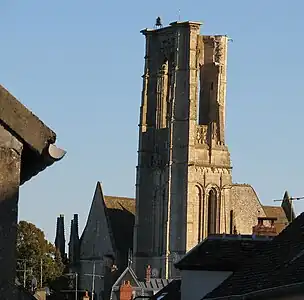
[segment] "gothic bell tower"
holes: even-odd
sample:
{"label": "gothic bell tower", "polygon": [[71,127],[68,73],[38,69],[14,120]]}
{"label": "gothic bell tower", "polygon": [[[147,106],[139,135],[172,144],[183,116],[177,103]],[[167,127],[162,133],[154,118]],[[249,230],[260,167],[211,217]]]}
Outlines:
{"label": "gothic bell tower", "polygon": [[140,112],[138,158],[136,189],[136,215],[134,237],[134,258],[136,273],[140,279],[144,277],[146,265],[150,265],[158,277],[173,277],[175,271],[173,266],[174,262],[209,234],[228,231],[224,225],[226,212],[223,208],[225,200],[229,201],[229,187],[231,183],[231,172],[230,155],[225,144],[225,109],[227,40],[227,36],[208,36],[200,35],[200,22],[174,22],[167,27],[156,29],[146,29],[141,32],[146,37],[146,47],[142,97]]}

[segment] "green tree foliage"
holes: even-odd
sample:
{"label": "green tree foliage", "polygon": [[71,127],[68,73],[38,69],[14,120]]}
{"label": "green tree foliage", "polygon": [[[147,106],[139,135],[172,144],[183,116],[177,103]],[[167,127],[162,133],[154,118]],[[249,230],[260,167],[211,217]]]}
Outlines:
{"label": "green tree foliage", "polygon": [[43,284],[49,283],[62,275],[64,267],[60,254],[52,244],[46,240],[43,231],[38,228],[33,224],[25,221],[20,221],[17,228],[17,276],[21,284],[23,284],[25,275],[27,286],[31,283],[33,278],[36,278],[39,287],[41,280],[41,273],[42,275]]}

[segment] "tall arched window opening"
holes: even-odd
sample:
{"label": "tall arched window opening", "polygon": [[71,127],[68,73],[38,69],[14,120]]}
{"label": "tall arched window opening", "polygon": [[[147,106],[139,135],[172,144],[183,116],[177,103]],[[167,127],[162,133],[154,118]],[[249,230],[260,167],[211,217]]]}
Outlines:
{"label": "tall arched window opening", "polygon": [[161,66],[158,72],[157,80],[156,93],[157,93],[156,98],[156,127],[159,128],[165,128],[167,124],[167,109],[168,87],[168,60],[165,60],[161,65]]}
{"label": "tall arched window opening", "polygon": [[208,221],[207,219],[208,225],[207,229],[208,234],[216,234],[217,232],[217,216],[218,204],[217,193],[215,189],[211,189],[209,192],[208,199]]}

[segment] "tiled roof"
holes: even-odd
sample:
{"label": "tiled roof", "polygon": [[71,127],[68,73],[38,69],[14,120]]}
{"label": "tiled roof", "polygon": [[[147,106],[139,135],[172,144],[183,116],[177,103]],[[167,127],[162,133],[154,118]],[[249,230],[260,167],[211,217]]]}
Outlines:
{"label": "tiled roof", "polygon": [[265,289],[275,288],[279,286],[299,283],[304,281],[304,212],[300,216],[295,219],[292,223],[270,242],[262,252],[257,252],[255,256],[245,262],[243,267],[237,271],[226,280],[218,287],[206,296],[204,299],[216,299],[219,297],[238,295],[245,295]]}
{"label": "tiled roof", "polygon": [[116,248],[120,254],[121,264],[121,268],[123,269],[127,266],[128,254],[129,249],[133,249],[133,233],[135,218],[135,199],[131,198],[121,197],[108,196],[104,196],[104,199],[107,210],[107,213],[110,223]]}
{"label": "tiled roof", "polygon": [[136,275],[131,267],[127,267],[113,285],[113,289],[118,288],[121,286],[122,282],[126,280],[130,281],[131,284],[133,288],[139,288],[145,290],[154,291],[158,291],[166,287],[172,280],[173,279],[169,279],[151,278],[148,282],[144,281],[138,281]]}
{"label": "tiled roof", "polygon": [[144,281],[140,282],[141,287],[145,289],[158,290],[162,289],[168,285],[172,280],[173,279],[167,279],[155,278],[151,278],[148,282]]}
{"label": "tiled roof", "polygon": [[274,217],[278,219],[276,220],[274,224],[277,232],[279,234],[288,224],[288,220],[286,216],[285,212],[283,208],[279,206],[263,206],[264,211],[267,217],[273,218]]}
{"label": "tiled roof", "polygon": [[127,210],[134,215],[135,215],[135,203],[136,203],[134,198],[123,197],[113,196],[106,196],[105,194],[104,198],[105,202],[107,208],[110,209]]}
{"label": "tiled roof", "polygon": [[123,282],[123,281],[127,280],[130,281],[131,285],[134,287],[140,287],[141,284],[140,283],[137,279],[136,275],[131,267],[127,267],[118,278],[113,285],[113,287],[115,287],[119,288]]}
{"label": "tiled roof", "polygon": [[168,285],[161,290],[156,293],[155,295],[150,298],[150,300],[180,300],[181,298],[181,280],[172,280]]}
{"label": "tiled roof", "polygon": [[259,251],[261,251],[271,239],[267,237],[256,237],[249,235],[211,235],[187,253],[175,266],[179,269],[194,270],[235,271],[243,264],[245,260],[254,255]]}
{"label": "tiled roof", "polygon": [[12,295],[14,298],[14,299],[31,300],[38,300],[24,288],[20,285],[13,284],[5,282],[6,283],[1,284],[0,287],[0,299],[3,300],[11,299]]}

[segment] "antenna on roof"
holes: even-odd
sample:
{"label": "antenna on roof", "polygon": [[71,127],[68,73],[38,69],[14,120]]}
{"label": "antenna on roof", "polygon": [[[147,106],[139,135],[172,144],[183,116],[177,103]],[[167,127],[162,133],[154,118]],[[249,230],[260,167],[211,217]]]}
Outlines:
{"label": "antenna on roof", "polygon": [[179,8],[178,13],[178,20],[180,23],[181,19],[181,10]]}
{"label": "antenna on roof", "polygon": [[290,224],[291,223],[295,217],[294,211],[293,208],[293,201],[298,200],[302,200],[304,199],[304,195],[303,197],[289,197],[288,192],[286,191],[283,197],[283,199],[276,199],[272,201],[277,202],[282,202],[281,206],[285,212],[287,214],[286,209],[290,215],[288,216],[290,217],[286,216]]}
{"label": "antenna on roof", "polygon": [[[300,200],[304,199],[304,195],[303,197],[289,197],[289,200],[292,201],[296,200]],[[281,202],[285,200],[283,199],[276,199],[272,201],[276,202]]]}
{"label": "antenna on roof", "polygon": [[130,248],[128,251],[128,266],[129,268],[132,267],[133,259],[132,255],[132,251]]}

